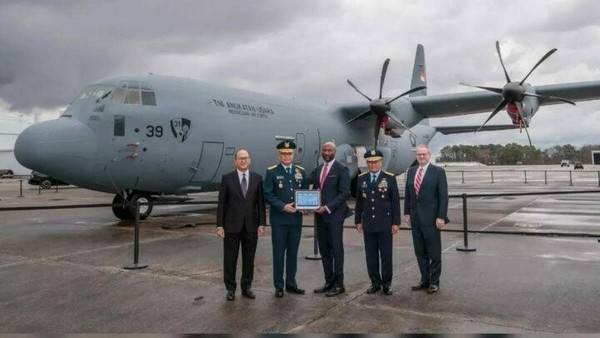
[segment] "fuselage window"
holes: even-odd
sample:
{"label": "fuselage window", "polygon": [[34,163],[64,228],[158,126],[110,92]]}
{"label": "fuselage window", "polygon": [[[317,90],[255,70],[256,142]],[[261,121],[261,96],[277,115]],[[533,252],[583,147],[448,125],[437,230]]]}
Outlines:
{"label": "fuselage window", "polygon": [[156,101],[154,92],[150,91],[143,91],[141,92],[142,98],[142,104],[145,105],[156,106]]}

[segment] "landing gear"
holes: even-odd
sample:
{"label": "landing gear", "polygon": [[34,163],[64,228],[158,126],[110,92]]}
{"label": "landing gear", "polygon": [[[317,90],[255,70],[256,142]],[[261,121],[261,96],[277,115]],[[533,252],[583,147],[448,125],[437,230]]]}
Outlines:
{"label": "landing gear", "polygon": [[150,195],[142,193],[133,193],[126,197],[126,199],[120,194],[115,195],[113,202],[112,210],[114,215],[118,218],[122,220],[134,220],[134,214],[130,206],[138,201],[140,204],[139,210],[140,216],[140,220],[144,220],[151,214],[153,207],[153,201]]}

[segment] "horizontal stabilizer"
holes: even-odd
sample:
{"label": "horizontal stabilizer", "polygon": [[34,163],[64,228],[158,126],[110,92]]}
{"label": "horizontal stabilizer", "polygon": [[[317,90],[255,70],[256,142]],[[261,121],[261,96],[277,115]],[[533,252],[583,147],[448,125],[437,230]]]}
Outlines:
{"label": "horizontal stabilizer", "polygon": [[462,133],[475,132],[480,128],[482,129],[479,131],[493,131],[513,129],[518,129],[519,127],[512,124],[508,124],[504,125],[487,125],[482,127],[480,126],[455,126],[439,127],[435,127],[437,131],[445,135]]}

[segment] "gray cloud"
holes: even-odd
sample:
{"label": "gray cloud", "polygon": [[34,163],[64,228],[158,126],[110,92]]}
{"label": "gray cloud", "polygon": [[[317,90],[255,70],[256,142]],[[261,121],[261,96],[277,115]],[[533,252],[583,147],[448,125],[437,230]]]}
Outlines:
{"label": "gray cloud", "polygon": [[[298,97],[317,102],[355,102],[362,99],[345,82],[349,77],[367,94],[377,93],[382,62],[387,57],[392,58],[384,91],[385,95],[392,96],[408,89],[415,49],[418,42],[425,45],[429,94],[472,91],[458,82],[502,87],[505,80],[494,46],[496,40],[500,40],[507,69],[514,79],[521,79],[545,52],[554,47],[560,49],[528,78],[535,85],[600,79],[600,24],[597,20],[600,4],[595,0],[533,1],[486,0],[474,1],[453,0],[443,1],[432,0],[412,1],[380,0],[366,2],[352,1],[207,0],[203,1],[9,1],[0,2],[0,98],[14,110],[26,113],[36,108],[55,109],[68,103],[85,85],[99,78],[120,74],[156,73],[188,77],[277,95]],[[531,124],[533,142],[539,145],[561,142],[555,135],[564,135],[564,141],[584,143],[595,138],[592,126],[598,121],[599,102],[591,102],[572,107],[542,107]],[[526,143],[526,136],[513,131],[438,137],[435,142],[441,144],[462,142],[481,143],[516,141]],[[480,124],[487,117],[483,114],[444,120],[439,123],[464,124]],[[491,123],[509,123],[506,114],[499,114]]]}

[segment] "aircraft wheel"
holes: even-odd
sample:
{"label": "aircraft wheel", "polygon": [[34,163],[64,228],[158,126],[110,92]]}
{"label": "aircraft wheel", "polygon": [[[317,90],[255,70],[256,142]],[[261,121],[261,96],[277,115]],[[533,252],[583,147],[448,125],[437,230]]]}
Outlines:
{"label": "aircraft wheel", "polygon": [[125,201],[120,194],[116,194],[114,198],[112,204],[113,204],[112,209],[114,215],[118,218],[122,220],[130,220],[133,218],[131,212],[130,212],[128,207],[125,203]]}
{"label": "aircraft wheel", "polygon": [[40,181],[40,185],[42,189],[50,189],[52,186],[52,181],[48,179],[44,179],[41,183]]}
{"label": "aircraft wheel", "polygon": [[[139,209],[140,215],[140,220],[143,220],[150,216],[151,213],[153,208],[153,202],[152,198],[148,195],[144,194],[133,194],[129,199],[130,203],[136,203],[136,201],[139,201],[140,205]],[[133,219],[133,214],[132,217]]]}

